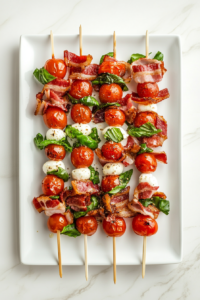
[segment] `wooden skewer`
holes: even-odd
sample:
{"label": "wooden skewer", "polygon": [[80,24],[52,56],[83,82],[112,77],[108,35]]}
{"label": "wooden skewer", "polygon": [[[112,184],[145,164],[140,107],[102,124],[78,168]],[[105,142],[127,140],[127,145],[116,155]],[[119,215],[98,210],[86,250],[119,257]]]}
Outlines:
{"label": "wooden skewer", "polygon": [[114,30],[113,37],[113,56],[116,60],[116,34]]}
{"label": "wooden skewer", "polygon": [[51,46],[52,54],[52,58],[56,57],[54,55],[54,42],[52,29],[50,33],[51,41]]}
{"label": "wooden skewer", "polygon": [[[87,236],[85,233],[84,238],[84,245],[85,261],[85,276],[87,282],[88,279],[88,265],[87,250]],[[80,53],[80,57],[82,54],[82,27],[80,24],[79,31],[79,43]]]}
{"label": "wooden skewer", "polygon": [[61,277],[62,279],[62,267],[61,252],[60,237],[60,230],[58,230],[57,233],[57,239],[58,253],[59,270],[60,279]]}
{"label": "wooden skewer", "polygon": [[[146,277],[145,276],[145,272],[146,260],[146,248],[147,238],[145,235],[143,238],[143,248],[142,263],[142,278]],[[148,29],[146,32],[146,58],[148,58],[149,48],[149,38]]]}

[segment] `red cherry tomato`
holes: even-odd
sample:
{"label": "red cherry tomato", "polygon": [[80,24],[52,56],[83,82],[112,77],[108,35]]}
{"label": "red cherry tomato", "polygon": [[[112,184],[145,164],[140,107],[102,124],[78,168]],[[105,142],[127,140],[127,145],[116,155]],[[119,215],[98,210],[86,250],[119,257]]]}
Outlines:
{"label": "red cherry tomato", "polygon": [[117,217],[116,216],[115,221],[106,221],[106,219],[103,220],[103,228],[106,234],[111,237],[119,237],[123,235],[125,233],[126,229],[126,223],[123,218],[119,217]]}
{"label": "red cherry tomato", "polygon": [[116,102],[122,98],[123,94],[123,92],[121,88],[118,84],[112,83],[114,84],[103,84],[100,89],[99,92],[99,98],[102,103],[109,103]]}
{"label": "red cherry tomato", "polygon": [[51,160],[58,161],[63,160],[65,158],[66,152],[65,148],[63,146],[54,144],[51,144],[46,147],[45,148],[45,153],[47,157]]}
{"label": "red cherry tomato", "polygon": [[47,60],[44,67],[50,74],[56,77],[63,79],[65,77],[67,69],[66,65],[64,61],[65,60],[59,59],[52,58],[52,59]]}
{"label": "red cherry tomato", "polygon": [[142,173],[148,173],[155,172],[157,167],[157,161],[154,155],[150,153],[144,153],[137,155],[135,160],[135,164],[138,170]]}
{"label": "red cherry tomato", "polygon": [[135,127],[139,127],[148,122],[152,123],[155,127],[156,123],[156,114],[152,112],[146,111],[145,112],[141,112],[137,114],[135,119],[134,122]]}
{"label": "red cherry tomato", "polygon": [[93,235],[97,230],[98,226],[98,224],[95,218],[96,217],[85,216],[87,217],[81,217],[76,220],[76,227],[78,231],[82,234],[85,234],[89,236]]}
{"label": "red cherry tomato", "polygon": [[110,126],[122,126],[124,123],[126,119],[125,114],[124,112],[118,109],[110,109],[106,111],[105,112],[105,122]]}
{"label": "red cherry tomato", "polygon": [[94,158],[94,154],[92,150],[89,148],[85,146],[81,146],[77,148],[74,148],[71,154],[71,161],[73,165],[77,168],[82,168],[91,166],[92,163]]}
{"label": "red cherry tomato", "polygon": [[48,175],[43,179],[42,184],[42,188],[43,194],[48,196],[53,195],[58,195],[64,188],[64,181],[60,178],[54,175]]}
{"label": "red cherry tomato", "polygon": [[90,109],[86,106],[82,104],[75,104],[72,108],[71,112],[71,116],[72,120],[76,123],[79,123],[86,124],[90,122],[92,118],[92,113]]}
{"label": "red cherry tomato", "polygon": [[141,97],[152,97],[152,98],[157,96],[159,92],[159,88],[157,84],[158,83],[150,83],[147,82],[143,83],[138,83],[137,88],[137,92],[140,98]]}
{"label": "red cherry tomato", "polygon": [[69,94],[73,97],[77,99],[80,99],[86,96],[91,96],[92,94],[92,83],[91,85],[90,81],[79,80],[75,80],[72,84],[71,87],[71,91],[70,89]]}
{"label": "red cherry tomato", "polygon": [[121,158],[123,150],[124,149],[122,145],[120,144],[122,143],[109,142],[107,142],[102,146],[101,151],[103,156],[108,159],[112,159],[119,160],[117,159]]}
{"label": "red cherry tomato", "polygon": [[104,193],[111,191],[112,189],[120,184],[119,179],[119,175],[111,175],[107,176],[103,176],[101,184],[102,190]]}
{"label": "red cherry tomato", "polygon": [[126,70],[126,68],[124,64],[123,63],[107,61],[108,62],[103,62],[100,66],[98,72],[98,74],[105,73],[109,73],[114,74],[119,76],[123,76],[125,74]]}
{"label": "red cherry tomato", "polygon": [[68,225],[68,224],[67,220],[65,216],[61,214],[55,214],[51,216],[50,216],[47,222],[48,229],[52,232],[55,233],[59,230],[62,231],[63,228]]}
{"label": "red cherry tomato", "polygon": [[66,114],[62,109],[54,107],[50,107],[45,111],[47,112],[43,115],[43,119],[45,124],[48,128],[60,129],[64,129],[66,127],[67,123],[67,118]]}
{"label": "red cherry tomato", "polygon": [[133,219],[132,224],[132,228],[134,232],[138,235],[143,236],[150,236],[155,234],[158,230],[158,226],[157,222],[153,219],[151,217],[140,214],[137,214]]}

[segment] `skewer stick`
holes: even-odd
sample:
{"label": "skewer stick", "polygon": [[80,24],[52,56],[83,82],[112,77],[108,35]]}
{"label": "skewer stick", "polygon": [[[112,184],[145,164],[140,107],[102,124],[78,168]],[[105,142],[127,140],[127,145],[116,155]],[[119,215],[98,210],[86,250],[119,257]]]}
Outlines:
{"label": "skewer stick", "polygon": [[[88,265],[87,250],[87,236],[88,235],[84,234],[84,245],[85,261],[85,276],[87,282],[88,279]],[[79,43],[80,53],[80,57],[82,54],[82,27],[80,24],[79,31]]]}
{"label": "skewer stick", "polygon": [[60,230],[58,230],[57,233],[57,239],[58,253],[59,270],[60,279],[61,277],[62,279],[62,267],[61,252],[60,237]]}
{"label": "skewer stick", "polygon": [[[142,263],[142,278],[146,277],[145,276],[145,272],[146,258],[146,248],[147,238],[145,235],[143,238],[143,248]],[[146,58],[148,58],[149,48],[149,38],[148,29],[146,32]]]}
{"label": "skewer stick", "polygon": [[116,34],[114,30],[113,37],[113,56],[116,60]]}
{"label": "skewer stick", "polygon": [[51,41],[51,46],[52,54],[52,58],[56,57],[54,55],[54,42],[52,29],[50,33]]}

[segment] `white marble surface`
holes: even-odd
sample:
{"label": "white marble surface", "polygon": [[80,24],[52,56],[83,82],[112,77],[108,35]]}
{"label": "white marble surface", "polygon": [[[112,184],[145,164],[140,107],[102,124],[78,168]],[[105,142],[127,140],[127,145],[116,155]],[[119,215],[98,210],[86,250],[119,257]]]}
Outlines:
{"label": "white marble surface", "polygon": [[[91,299],[177,299],[200,299],[199,290],[200,260],[200,222],[199,211],[200,207],[199,194],[199,171],[200,121],[199,76],[200,62],[199,58],[200,42],[200,1],[196,0],[141,1],[125,0],[121,1],[107,0],[96,1],[88,0],[77,1],[29,0],[0,0],[0,28],[1,54],[0,58],[1,106],[0,114],[1,126],[1,145],[0,149],[1,165],[0,169],[1,213],[0,276],[0,299],[40,300]],[[83,27],[83,33],[112,34],[114,28],[118,34],[143,34],[148,27],[150,34],[180,34],[182,38],[183,61],[183,186],[184,220],[183,261],[178,265],[147,266],[145,280],[141,279],[141,267],[117,267],[117,286],[113,284],[111,267],[89,267],[89,282],[84,281],[84,267],[63,267],[63,280],[58,277],[58,268],[54,267],[22,266],[19,261],[18,240],[18,121],[18,68],[19,38],[21,34],[32,34],[49,33],[50,29],[57,33],[73,34],[77,33],[80,22]]]}

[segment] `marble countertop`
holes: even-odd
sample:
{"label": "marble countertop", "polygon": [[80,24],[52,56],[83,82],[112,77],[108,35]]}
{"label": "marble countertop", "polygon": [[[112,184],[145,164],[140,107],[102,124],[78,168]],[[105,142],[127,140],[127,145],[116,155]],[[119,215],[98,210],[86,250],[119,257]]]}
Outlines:
{"label": "marble countertop", "polygon": [[[0,149],[1,165],[0,171],[1,209],[0,280],[0,298],[4,300],[36,300],[43,300],[92,299],[157,299],[161,300],[170,299],[190,299],[194,300],[199,299],[200,251],[200,220],[199,213],[200,205],[198,188],[199,184],[198,172],[199,164],[200,128],[199,71],[200,63],[199,57],[200,45],[200,1],[196,0],[161,1],[157,0],[147,1],[143,0],[137,1],[126,0],[122,1],[110,0],[105,1],[79,0],[70,1],[64,0],[34,0],[10,0],[4,1],[0,0],[0,30],[1,52],[0,60],[1,104],[0,116],[1,122],[1,145]],[[180,34],[182,39],[183,63],[183,200],[184,204],[183,213],[184,220],[183,235],[183,261],[176,265],[161,265],[147,266],[145,280],[141,276],[141,266],[118,266],[117,271],[117,284],[113,285],[112,274],[112,267],[89,267],[89,281],[85,282],[84,267],[63,267],[63,280],[58,277],[58,267],[28,266],[20,264],[19,258],[18,231],[18,107],[19,36],[23,34],[36,34],[49,33],[51,28],[55,33],[72,34],[78,33],[80,23],[83,27],[83,34],[112,34],[114,29],[119,34],[144,34],[147,28],[150,34]]]}

